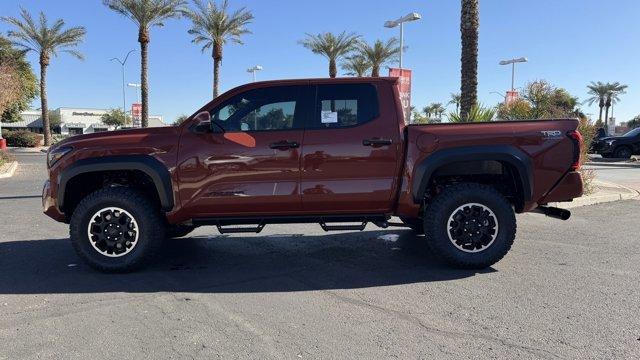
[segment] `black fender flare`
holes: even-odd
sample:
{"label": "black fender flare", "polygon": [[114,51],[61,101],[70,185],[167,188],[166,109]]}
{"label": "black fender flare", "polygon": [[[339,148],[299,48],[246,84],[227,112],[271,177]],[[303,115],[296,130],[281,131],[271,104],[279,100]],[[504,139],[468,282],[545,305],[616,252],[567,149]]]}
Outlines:
{"label": "black fender flare", "polygon": [[523,192],[523,200],[528,201],[532,201],[533,187],[533,162],[530,156],[513,146],[507,145],[485,145],[481,146],[458,147],[439,150],[430,155],[415,166],[414,176],[412,184],[412,195],[415,203],[421,203],[424,197],[425,191],[434,172],[440,167],[447,164],[458,162],[486,160],[492,160],[506,163],[512,166],[517,170],[521,188]]}
{"label": "black fender flare", "polygon": [[84,173],[108,171],[127,170],[136,170],[141,171],[151,178],[156,188],[163,211],[170,211],[174,206],[172,183],[170,174],[166,166],[158,160],[148,155],[127,155],[125,156],[113,156],[86,158],[75,162],[58,175],[58,208],[61,212],[64,206],[64,201],[67,184],[74,177]]}

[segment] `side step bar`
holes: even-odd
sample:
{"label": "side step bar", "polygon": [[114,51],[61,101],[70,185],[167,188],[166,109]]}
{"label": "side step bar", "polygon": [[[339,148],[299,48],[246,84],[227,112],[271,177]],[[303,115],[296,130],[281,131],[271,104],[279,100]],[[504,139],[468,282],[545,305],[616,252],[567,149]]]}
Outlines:
{"label": "side step bar", "polygon": [[216,225],[218,230],[221,234],[240,233],[259,233],[264,229],[265,225],[264,223],[260,223],[255,227],[223,227],[223,225],[218,224]]}
{"label": "side step bar", "polygon": [[572,213],[568,210],[554,207],[543,206],[539,206],[532,212],[539,213],[540,213],[550,217],[562,220],[567,220],[570,218],[571,214]]}
{"label": "side step bar", "polygon": [[[370,222],[380,227],[385,228],[389,226],[388,220],[391,216],[384,214],[360,214],[358,215],[328,215],[306,216],[283,216],[262,218],[258,217],[232,218],[200,218],[191,220],[195,226],[216,226],[218,230],[221,234],[239,233],[260,233],[267,224],[311,223],[318,223],[324,231],[361,231],[365,229],[366,225]],[[341,224],[343,223],[358,223],[356,224]]]}

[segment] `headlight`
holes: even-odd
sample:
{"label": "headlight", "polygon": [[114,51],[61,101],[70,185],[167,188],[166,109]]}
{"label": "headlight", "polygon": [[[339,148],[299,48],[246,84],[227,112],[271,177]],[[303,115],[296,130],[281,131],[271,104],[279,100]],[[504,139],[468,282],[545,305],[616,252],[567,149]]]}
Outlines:
{"label": "headlight", "polygon": [[612,146],[615,141],[616,140],[607,140],[606,143],[608,146]]}
{"label": "headlight", "polygon": [[51,150],[47,153],[47,162],[49,167],[50,167],[54,164],[61,158],[68,153],[74,148],[70,147],[63,147],[65,146]]}

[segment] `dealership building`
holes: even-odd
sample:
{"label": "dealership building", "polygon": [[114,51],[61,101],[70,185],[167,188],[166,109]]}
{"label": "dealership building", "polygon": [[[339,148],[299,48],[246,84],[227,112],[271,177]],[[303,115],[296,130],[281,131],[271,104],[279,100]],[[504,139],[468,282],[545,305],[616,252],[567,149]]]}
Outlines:
{"label": "dealership building", "polygon": [[[59,133],[63,135],[74,135],[115,130],[115,127],[103,124],[101,120],[102,115],[109,111],[105,109],[67,108],[58,108],[52,112],[60,116],[60,127],[53,129],[54,133]],[[40,111],[26,111],[21,113],[22,121],[7,123],[2,123],[2,129],[13,130],[27,130],[38,133],[43,133],[43,124]],[[149,116],[149,127],[160,127],[167,126],[164,122],[162,116]],[[122,129],[131,128],[133,125],[127,125]]]}

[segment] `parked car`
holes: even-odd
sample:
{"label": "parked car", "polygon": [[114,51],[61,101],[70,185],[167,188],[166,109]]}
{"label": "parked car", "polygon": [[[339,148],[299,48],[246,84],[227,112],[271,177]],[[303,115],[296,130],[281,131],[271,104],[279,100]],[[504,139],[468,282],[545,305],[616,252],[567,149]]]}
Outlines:
{"label": "parked car", "polygon": [[[383,228],[391,226],[413,227],[418,233],[423,232],[433,250],[452,265],[464,268],[485,268],[500,260],[510,250],[516,234],[515,213],[539,212],[555,218],[568,219],[570,212],[547,206],[550,202],[569,201],[582,195],[582,180],[579,172],[581,137],[576,119],[537,121],[417,125],[405,124],[396,78],[352,78],[260,82],[238,87],[208,103],[178,127],[138,129],[76,136],[54,145],[48,152],[49,179],[43,186],[44,213],[58,221],[69,223],[71,240],[79,256],[91,266],[102,271],[128,271],[140,267],[155,255],[165,237],[182,237],[198,226],[214,225],[220,233],[260,232],[266,225],[280,223],[318,223],[325,230],[363,230],[368,222]],[[402,217],[403,223],[390,222],[392,216]]]}
{"label": "parked car", "polygon": [[594,152],[599,154],[606,158],[615,158],[628,159],[633,155],[640,155],[640,128],[636,128],[628,132],[621,136],[604,137],[594,141],[593,148]]}

